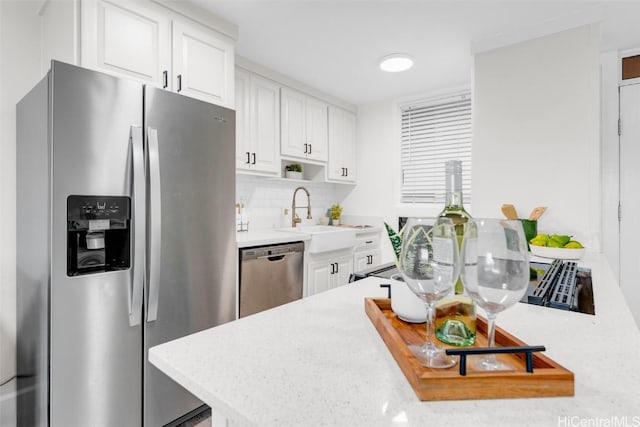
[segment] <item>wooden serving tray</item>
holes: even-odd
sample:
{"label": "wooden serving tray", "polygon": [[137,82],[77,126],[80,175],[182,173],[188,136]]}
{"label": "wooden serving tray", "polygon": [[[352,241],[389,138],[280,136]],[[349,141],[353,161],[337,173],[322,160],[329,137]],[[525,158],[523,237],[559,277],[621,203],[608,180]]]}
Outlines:
{"label": "wooden serving tray", "polygon": [[[458,364],[449,369],[434,369],[421,366],[407,345],[420,344],[425,341],[426,332],[425,323],[417,324],[401,321],[392,310],[390,299],[365,298],[365,311],[379,333],[420,400],[426,401],[437,400],[451,400],[567,396],[574,396],[574,377],[573,373],[541,353],[533,353],[533,373],[526,372],[524,353],[506,354],[496,354],[497,359],[515,367],[513,371],[502,371],[488,372],[475,370],[473,366],[480,356],[467,356],[467,376],[460,376]],[[525,343],[496,326],[495,337],[496,346],[527,346]],[[476,324],[477,328],[476,342],[474,346],[487,347],[487,324],[485,319],[478,315]],[[451,346],[438,342],[443,348],[462,348]]]}

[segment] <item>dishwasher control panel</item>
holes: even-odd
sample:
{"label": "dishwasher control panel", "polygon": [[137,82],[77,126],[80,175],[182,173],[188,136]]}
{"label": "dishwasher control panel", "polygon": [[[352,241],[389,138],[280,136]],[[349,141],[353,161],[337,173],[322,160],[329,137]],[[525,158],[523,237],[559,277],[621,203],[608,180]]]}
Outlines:
{"label": "dishwasher control panel", "polygon": [[294,243],[287,243],[279,245],[274,245],[255,247],[242,249],[240,255],[241,260],[254,259],[272,256],[276,256],[289,254],[293,252],[304,252],[304,242],[296,242]]}

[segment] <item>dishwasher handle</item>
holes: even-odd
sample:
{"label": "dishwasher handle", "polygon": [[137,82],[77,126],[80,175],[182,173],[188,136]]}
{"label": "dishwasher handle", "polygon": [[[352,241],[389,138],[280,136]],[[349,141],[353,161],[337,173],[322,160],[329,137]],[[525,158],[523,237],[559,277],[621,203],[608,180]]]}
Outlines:
{"label": "dishwasher handle", "polygon": [[278,261],[283,259],[287,256],[292,255],[294,255],[301,252],[297,252],[293,251],[292,252],[288,252],[280,254],[274,255],[266,255],[257,257],[257,259],[267,259],[270,261]]}

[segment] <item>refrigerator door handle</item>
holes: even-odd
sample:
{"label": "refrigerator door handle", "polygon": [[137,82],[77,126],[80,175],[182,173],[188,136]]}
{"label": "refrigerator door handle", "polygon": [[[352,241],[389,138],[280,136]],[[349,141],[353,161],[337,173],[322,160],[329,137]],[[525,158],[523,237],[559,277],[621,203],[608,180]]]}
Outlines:
{"label": "refrigerator door handle", "polygon": [[130,126],[130,144],[132,156],[133,176],[132,182],[133,216],[133,265],[132,272],[131,289],[129,293],[129,326],[136,326],[140,325],[142,317],[143,294],[145,265],[145,247],[146,241],[145,237],[146,229],[146,197],[145,190],[146,184],[144,166],[144,158],[142,128],[138,126]]}
{"label": "refrigerator door handle", "polygon": [[157,319],[159,291],[161,252],[161,233],[162,229],[161,224],[161,199],[160,176],[160,169],[158,147],[158,134],[157,130],[148,126],[147,133],[149,188],[149,238],[148,266],[149,270],[148,281],[147,322],[152,322]]}

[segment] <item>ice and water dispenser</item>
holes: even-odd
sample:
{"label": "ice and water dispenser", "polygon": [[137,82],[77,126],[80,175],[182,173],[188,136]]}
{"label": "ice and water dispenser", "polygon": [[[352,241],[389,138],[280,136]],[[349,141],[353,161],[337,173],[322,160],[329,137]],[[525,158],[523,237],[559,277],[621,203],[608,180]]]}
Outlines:
{"label": "ice and water dispenser", "polygon": [[129,197],[97,196],[82,196],[72,195],[67,198],[67,276],[75,276],[129,268],[130,262],[131,215],[130,201]]}

